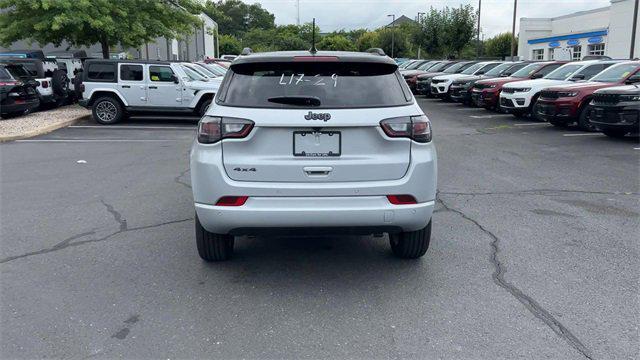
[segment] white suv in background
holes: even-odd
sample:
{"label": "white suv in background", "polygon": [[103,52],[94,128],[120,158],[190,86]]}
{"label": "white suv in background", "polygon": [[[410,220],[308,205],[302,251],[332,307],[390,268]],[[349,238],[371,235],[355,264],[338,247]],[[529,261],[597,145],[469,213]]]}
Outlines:
{"label": "white suv in background", "polygon": [[481,75],[503,62],[479,62],[458,73],[435,76],[431,81],[431,94],[437,96],[444,97],[448,97],[450,87],[454,80],[468,76],[477,75]]}
{"label": "white suv in background", "polygon": [[235,236],[255,234],[311,234],[315,233],[388,234],[393,254],[403,258],[417,258],[425,254],[430,242],[431,220],[436,198],[436,151],[432,140],[431,123],[416,102],[393,60],[383,54],[297,51],[252,54],[235,59],[211,107],[200,121],[190,155],[191,179],[196,212],[195,229],[199,256],[208,261],[227,260],[232,254]]}
{"label": "white suv in background", "polygon": [[547,87],[561,85],[579,81],[585,81],[590,79],[610,66],[618,62],[614,60],[591,60],[589,61],[571,62],[562,66],[540,79],[527,80],[508,83],[503,86],[500,96],[500,108],[513,114],[518,117],[532,114],[540,92]]}
{"label": "white suv in background", "polygon": [[135,113],[186,114],[196,114],[202,116],[208,109],[219,87],[222,80],[205,78],[194,71],[190,71],[180,63],[176,62],[125,60],[111,60],[93,59],[86,61],[81,87],[83,99],[79,101],[80,105],[92,109],[93,117],[99,124],[114,124],[124,119],[128,114]]}

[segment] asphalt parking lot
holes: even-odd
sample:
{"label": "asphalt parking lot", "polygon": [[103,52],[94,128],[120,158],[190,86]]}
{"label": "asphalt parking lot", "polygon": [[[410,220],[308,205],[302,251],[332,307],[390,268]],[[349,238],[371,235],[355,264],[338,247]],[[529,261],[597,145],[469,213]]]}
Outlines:
{"label": "asphalt parking lot", "polygon": [[419,102],[433,123],[439,159],[439,204],[434,217],[432,241],[427,255],[418,261],[403,261],[392,257],[386,237],[243,238],[236,242],[236,255],[231,262],[208,264],[200,260],[196,251],[187,157],[196,121],[136,119],[118,126],[103,127],[87,122],[29,140],[0,144],[0,196],[1,254],[0,345],[2,358],[284,358],[633,359],[638,357],[640,317],[638,271],[640,267],[638,237],[640,226],[640,146],[634,139],[614,140],[600,134],[556,129],[549,125],[422,98]]}

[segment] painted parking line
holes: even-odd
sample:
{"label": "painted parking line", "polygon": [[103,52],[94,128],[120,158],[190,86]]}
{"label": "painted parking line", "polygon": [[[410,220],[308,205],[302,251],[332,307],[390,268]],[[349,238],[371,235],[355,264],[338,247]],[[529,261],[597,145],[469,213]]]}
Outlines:
{"label": "painted parking line", "polygon": [[636,148],[633,149],[635,150],[640,150],[640,147]]}
{"label": "painted parking line", "polygon": [[140,129],[144,130],[151,129],[176,130],[192,130],[196,129],[196,126],[137,126],[131,125],[133,126],[122,125],[118,126],[118,125],[105,126],[95,125],[74,125],[67,128],[87,128],[106,129],[104,130],[113,129]]}
{"label": "painted parking line", "polygon": [[574,134],[563,134],[564,137],[569,137],[586,136],[605,136],[604,134],[600,133],[578,133]]}
{"label": "painted parking line", "polygon": [[76,142],[156,142],[179,141],[184,141],[184,139],[30,139],[28,140],[15,140],[15,142],[24,143],[35,143],[39,142],[48,143],[53,143]]}
{"label": "painted parking line", "polygon": [[516,126],[552,126],[551,124],[547,123],[543,123],[537,122],[539,123],[523,123],[513,124]]}
{"label": "painted parking line", "polygon": [[455,110],[460,111],[481,111],[484,109],[474,108],[458,108]]}
{"label": "painted parking line", "polygon": [[469,116],[472,118],[481,119],[488,119],[490,118],[512,116],[509,114],[494,114],[492,115],[473,115]]}

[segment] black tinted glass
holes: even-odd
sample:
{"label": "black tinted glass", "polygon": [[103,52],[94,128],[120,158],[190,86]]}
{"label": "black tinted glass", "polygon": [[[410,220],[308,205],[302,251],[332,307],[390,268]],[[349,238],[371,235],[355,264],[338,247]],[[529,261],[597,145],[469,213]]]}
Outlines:
{"label": "black tinted glass", "polygon": [[266,63],[237,65],[233,69],[233,75],[227,87],[226,95],[223,101],[225,105],[236,106],[278,108],[290,108],[300,106],[304,101],[296,101],[296,99],[311,99],[316,106],[322,108],[348,108],[394,106],[404,105],[408,103],[399,78],[396,73],[396,66],[388,64],[356,63],[343,62],[329,63],[296,62],[291,63]]}
{"label": "black tinted glass", "polygon": [[88,67],[88,78],[92,80],[96,80],[115,81],[115,68],[114,64],[90,64]]}
{"label": "black tinted glass", "polygon": [[120,66],[120,76],[121,80],[134,81],[143,81],[143,69],[142,65],[126,65],[124,64]]}

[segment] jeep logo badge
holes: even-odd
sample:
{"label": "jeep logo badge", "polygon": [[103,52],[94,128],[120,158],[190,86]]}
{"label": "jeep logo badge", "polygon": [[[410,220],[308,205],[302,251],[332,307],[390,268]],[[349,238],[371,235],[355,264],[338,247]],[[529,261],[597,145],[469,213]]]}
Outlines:
{"label": "jeep logo badge", "polygon": [[331,115],[328,113],[314,113],[310,111],[309,112],[309,113],[303,117],[307,120],[321,120],[325,122],[331,119]]}

